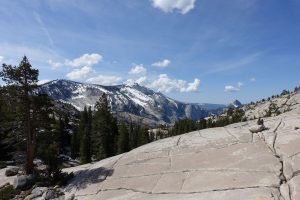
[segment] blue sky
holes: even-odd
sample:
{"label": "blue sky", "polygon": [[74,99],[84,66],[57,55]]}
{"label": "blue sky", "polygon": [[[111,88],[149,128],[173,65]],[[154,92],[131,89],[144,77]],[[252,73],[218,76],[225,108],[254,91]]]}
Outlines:
{"label": "blue sky", "polygon": [[9,1],[0,1],[0,62],[8,64],[18,64],[22,56],[26,54],[33,66],[40,70],[40,77],[42,81],[62,78],[84,82],[108,85],[137,82],[176,99],[187,102],[229,103],[236,98],[244,103],[266,97],[279,93],[284,89],[292,89],[300,84],[300,0],[153,0],[75,0],[71,1],[63,0],[21,0]]}

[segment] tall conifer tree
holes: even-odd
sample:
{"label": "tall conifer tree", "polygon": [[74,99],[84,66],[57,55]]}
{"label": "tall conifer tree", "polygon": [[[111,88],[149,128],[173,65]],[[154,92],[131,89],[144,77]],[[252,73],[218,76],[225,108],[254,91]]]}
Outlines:
{"label": "tall conifer tree", "polygon": [[38,77],[39,73],[37,69],[33,69],[26,56],[24,56],[22,60],[18,66],[14,66],[5,64],[2,65],[3,70],[0,73],[0,75],[7,85],[14,89],[16,93],[16,100],[15,102],[19,104],[21,110],[22,126],[23,132],[26,138],[26,165],[25,167],[27,175],[33,173],[34,166],[33,163],[36,139],[33,124],[33,118],[31,110],[33,102],[31,97],[35,88],[37,87]]}

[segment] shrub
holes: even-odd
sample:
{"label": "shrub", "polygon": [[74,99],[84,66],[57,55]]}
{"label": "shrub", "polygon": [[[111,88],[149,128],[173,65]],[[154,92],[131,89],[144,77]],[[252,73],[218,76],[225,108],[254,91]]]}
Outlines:
{"label": "shrub", "polygon": [[19,190],[15,190],[12,185],[7,185],[3,187],[0,190],[0,199],[3,200],[8,200],[13,198],[21,192]]}
{"label": "shrub", "polygon": [[0,169],[6,168],[7,166],[6,162],[2,161],[0,161]]}

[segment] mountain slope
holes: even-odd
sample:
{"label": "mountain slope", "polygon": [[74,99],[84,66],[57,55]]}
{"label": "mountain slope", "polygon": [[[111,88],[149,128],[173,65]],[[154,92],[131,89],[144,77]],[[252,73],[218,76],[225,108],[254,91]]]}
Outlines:
{"label": "mountain slope", "polygon": [[274,96],[267,99],[262,99],[262,100],[255,103],[253,102],[249,104],[243,106],[242,108],[245,112],[245,117],[248,119],[256,119],[260,117],[267,117],[276,116],[282,113],[284,113],[293,110],[298,107],[298,105],[300,102],[300,90],[291,93]]}
{"label": "mountain slope", "polygon": [[160,124],[173,123],[179,119],[188,118],[197,119],[208,116],[210,114],[215,114],[224,108],[224,105],[212,104],[193,104],[183,103],[172,99],[164,95],[137,84],[129,85],[105,86],[90,84],[85,84],[77,82],[65,80],[57,80],[46,83],[40,86],[39,92],[48,94],[52,99],[71,104],[79,110],[83,110],[84,106],[94,106],[95,103],[103,93],[107,94],[113,111],[117,114],[118,117],[138,119],[143,120],[147,123]]}

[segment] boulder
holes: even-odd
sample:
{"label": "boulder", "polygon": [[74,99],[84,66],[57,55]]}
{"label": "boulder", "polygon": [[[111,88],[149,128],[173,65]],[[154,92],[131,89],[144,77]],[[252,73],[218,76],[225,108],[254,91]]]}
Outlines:
{"label": "boulder", "polygon": [[26,196],[24,200],[37,200],[35,199],[39,197],[39,195],[35,194],[31,194],[27,196]]}
{"label": "boulder", "polygon": [[13,161],[6,161],[6,165],[10,166],[14,166],[16,164],[15,161],[11,160]]}
{"label": "boulder", "polygon": [[46,187],[38,187],[34,188],[31,192],[31,194],[35,194],[39,196],[42,196],[46,191],[47,193],[48,188]]}
{"label": "boulder", "polygon": [[10,166],[6,169],[5,174],[7,176],[14,176],[18,174],[19,168],[19,167],[14,166]]}
{"label": "boulder", "polygon": [[23,175],[17,176],[14,180],[14,181],[13,185],[15,189],[25,189],[29,187],[34,183],[35,177],[35,176],[31,174],[32,175]]}
{"label": "boulder", "polygon": [[53,190],[49,190],[45,193],[44,193],[42,197],[46,200],[48,200],[56,198],[56,196],[57,196]]}
{"label": "boulder", "polygon": [[38,159],[34,159],[34,161],[33,162],[36,167],[37,170],[40,171],[44,171],[48,168],[47,167],[42,160]]}
{"label": "boulder", "polygon": [[74,200],[75,198],[75,194],[73,194],[69,196],[66,200]]}
{"label": "boulder", "polygon": [[252,133],[258,133],[263,131],[266,130],[266,127],[262,125],[257,125],[253,127],[248,130]]}

